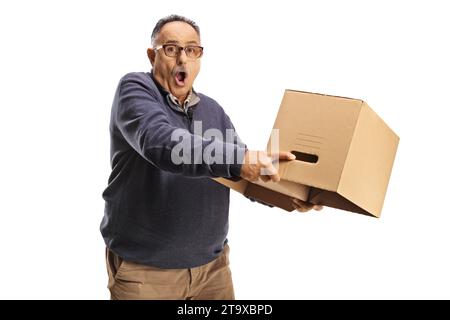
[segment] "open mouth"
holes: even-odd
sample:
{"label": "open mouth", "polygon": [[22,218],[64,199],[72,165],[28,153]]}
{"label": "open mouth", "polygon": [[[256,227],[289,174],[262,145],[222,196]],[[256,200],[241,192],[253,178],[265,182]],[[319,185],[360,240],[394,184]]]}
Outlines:
{"label": "open mouth", "polygon": [[179,86],[183,86],[185,85],[185,81],[187,77],[187,73],[184,71],[178,71],[177,73],[176,71],[175,78],[176,84]]}

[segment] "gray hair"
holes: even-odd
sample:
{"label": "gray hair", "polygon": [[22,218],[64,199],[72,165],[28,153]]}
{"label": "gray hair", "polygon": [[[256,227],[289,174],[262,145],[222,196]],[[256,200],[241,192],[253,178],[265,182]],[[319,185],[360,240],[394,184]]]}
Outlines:
{"label": "gray hair", "polygon": [[183,16],[173,14],[171,15],[170,15],[160,19],[156,24],[152,32],[151,39],[152,46],[156,45],[155,40],[156,42],[156,38],[161,30],[165,24],[172,22],[177,22],[177,21],[186,23],[190,25],[197,33],[200,38],[200,30],[198,25],[192,20]]}

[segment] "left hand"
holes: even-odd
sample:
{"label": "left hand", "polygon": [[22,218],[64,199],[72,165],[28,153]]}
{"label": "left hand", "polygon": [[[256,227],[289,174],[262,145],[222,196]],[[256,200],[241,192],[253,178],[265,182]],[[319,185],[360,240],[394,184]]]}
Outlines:
{"label": "left hand", "polygon": [[292,205],[297,211],[302,212],[307,212],[311,210],[312,209],[319,211],[323,209],[323,206],[321,205],[317,205],[307,202],[300,200],[301,199],[292,198]]}

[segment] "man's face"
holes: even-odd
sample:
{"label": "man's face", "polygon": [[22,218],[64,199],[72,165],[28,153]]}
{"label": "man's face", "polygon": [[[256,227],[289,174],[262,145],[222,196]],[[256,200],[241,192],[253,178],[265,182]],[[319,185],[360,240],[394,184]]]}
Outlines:
{"label": "man's face", "polygon": [[[158,50],[150,48],[146,51],[153,67],[153,73],[156,79],[163,87],[169,91],[180,100],[184,101],[192,87],[194,81],[200,70],[200,58],[196,59],[187,57],[183,49],[176,57],[171,57],[167,56],[162,48]],[[190,45],[195,45],[200,46],[200,39],[195,29],[186,23],[177,21],[168,23],[164,25],[156,39],[156,45],[173,44],[183,47]]]}

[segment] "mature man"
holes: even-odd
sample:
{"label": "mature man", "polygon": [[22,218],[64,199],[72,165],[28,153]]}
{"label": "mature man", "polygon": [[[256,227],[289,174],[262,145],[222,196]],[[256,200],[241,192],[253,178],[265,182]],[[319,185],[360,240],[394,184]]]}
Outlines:
{"label": "mature man", "polygon": [[[285,152],[270,156],[261,151],[249,151],[236,135],[232,141],[213,139],[204,135],[206,130],[215,129],[226,136],[226,131],[234,129],[232,122],[217,102],[209,97],[194,90],[193,83],[200,70],[200,59],[203,53],[198,26],[193,21],[180,16],[172,15],[158,21],[152,33],[152,47],[146,50],[153,69],[150,73],[129,73],[120,80],[113,102],[110,126],[112,172],[103,195],[106,204],[101,229],[107,248],[106,252],[109,281],[108,285],[112,299],[235,299],[229,265],[227,240],[229,200],[229,189],[214,181],[210,177],[243,178],[253,181],[259,179],[278,181],[279,176],[271,160],[289,160],[295,158],[292,154]],[[313,205],[294,200],[293,206],[301,211],[308,211]],[[177,153],[181,140],[188,141],[188,147]],[[198,150],[215,150],[209,154]]]}

